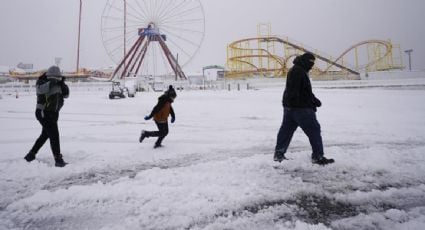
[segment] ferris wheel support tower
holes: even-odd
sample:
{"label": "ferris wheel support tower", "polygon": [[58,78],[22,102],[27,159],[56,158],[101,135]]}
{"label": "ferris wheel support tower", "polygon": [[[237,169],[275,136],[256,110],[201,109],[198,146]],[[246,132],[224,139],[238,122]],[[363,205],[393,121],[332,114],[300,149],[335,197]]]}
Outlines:
{"label": "ferris wheel support tower", "polygon": [[201,0],[107,0],[102,17],[101,29],[103,44],[107,53],[111,59],[117,66],[113,74],[109,79],[110,81],[121,80],[129,76],[133,77],[137,75],[147,78],[165,78],[172,76],[178,79],[186,79],[186,76],[182,70],[194,57],[199,50],[205,34],[205,18]]}
{"label": "ferris wheel support tower", "polygon": [[[167,60],[175,74],[176,80],[181,79],[187,80],[187,78],[177,60],[172,54],[169,49],[165,42],[166,40],[166,35],[161,33],[154,23],[150,23],[147,28],[139,28],[138,33],[139,37],[128,52],[123,59],[118,65],[110,79],[118,78],[122,79],[131,75],[136,76],[138,73],[145,57],[149,46],[153,42],[158,42]],[[134,68],[137,66],[136,70]]]}

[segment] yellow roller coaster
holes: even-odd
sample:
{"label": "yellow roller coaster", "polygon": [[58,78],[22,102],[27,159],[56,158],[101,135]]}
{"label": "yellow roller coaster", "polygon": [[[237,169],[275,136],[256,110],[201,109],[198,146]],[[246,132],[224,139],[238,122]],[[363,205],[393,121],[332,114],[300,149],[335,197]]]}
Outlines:
{"label": "yellow roller coaster", "polygon": [[258,76],[271,77],[284,77],[292,64],[292,60],[298,55],[308,51],[314,54],[317,59],[315,66],[311,73],[312,77],[321,78],[333,78],[331,79],[346,78],[359,79],[360,72],[380,71],[403,68],[402,63],[400,46],[392,44],[391,41],[379,40],[368,40],[360,42],[350,47],[337,57],[333,57],[317,50],[306,46],[301,43],[285,38],[279,36],[271,35],[271,28],[270,24],[258,24],[258,37],[252,38],[248,38],[235,41],[228,45],[227,52],[227,67],[229,71],[225,74],[227,78]]}

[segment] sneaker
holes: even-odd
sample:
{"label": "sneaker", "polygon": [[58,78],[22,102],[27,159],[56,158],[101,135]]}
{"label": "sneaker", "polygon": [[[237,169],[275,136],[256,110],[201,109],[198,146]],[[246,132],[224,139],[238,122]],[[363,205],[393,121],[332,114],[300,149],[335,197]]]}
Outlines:
{"label": "sneaker", "polygon": [[144,130],[143,129],[139,138],[139,142],[142,143],[142,142],[146,137],[146,131]]}
{"label": "sneaker", "polygon": [[27,154],[24,158],[27,162],[30,162],[34,160],[35,158],[35,154],[31,152]]}
{"label": "sneaker", "polygon": [[289,160],[282,154],[275,153],[274,155],[274,159],[273,157],[274,161],[281,163],[279,162],[282,162],[284,160]]}
{"label": "sneaker", "polygon": [[57,158],[59,159],[55,159],[55,166],[58,167],[64,167],[69,163],[67,163],[61,158]]}
{"label": "sneaker", "polygon": [[324,165],[330,164],[335,162],[334,159],[328,158],[330,159],[323,157],[321,157],[317,159],[312,159],[312,162],[313,164]]}

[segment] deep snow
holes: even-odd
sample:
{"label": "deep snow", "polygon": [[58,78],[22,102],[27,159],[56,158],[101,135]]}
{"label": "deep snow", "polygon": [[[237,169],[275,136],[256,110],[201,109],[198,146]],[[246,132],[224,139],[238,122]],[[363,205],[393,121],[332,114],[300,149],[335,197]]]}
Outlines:
{"label": "deep snow", "polygon": [[255,90],[231,91],[180,91],[175,103],[176,123],[170,125],[170,133],[163,142],[165,148],[153,149],[154,139],[147,139],[141,144],[137,142],[141,129],[156,129],[153,121],[144,121],[142,117],[150,112],[160,93],[140,93],[134,98],[122,100],[109,100],[105,91],[72,92],[61,113],[60,120],[61,146],[64,157],[70,164],[63,168],[55,168],[52,155],[48,143],[42,148],[34,162],[26,163],[23,158],[41,131],[41,127],[34,118],[35,98],[34,93],[21,94],[19,98],[5,95],[0,100],[0,229],[422,229],[425,223],[425,87],[409,87],[337,89],[332,82],[330,88],[315,88],[314,93],[324,102],[317,115],[321,124],[326,156],[334,158],[337,163],[324,167],[312,165],[309,158],[311,151],[308,140],[301,130],[297,130],[287,154],[291,160],[280,163],[272,162],[272,155],[282,116],[281,98],[283,85]]}

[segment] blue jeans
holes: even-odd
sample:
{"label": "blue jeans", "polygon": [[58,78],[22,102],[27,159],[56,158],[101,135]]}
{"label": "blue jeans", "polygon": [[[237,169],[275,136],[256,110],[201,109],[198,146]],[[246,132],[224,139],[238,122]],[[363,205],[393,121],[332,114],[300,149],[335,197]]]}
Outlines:
{"label": "blue jeans", "polygon": [[283,156],[286,152],[294,133],[299,126],[308,137],[313,151],[312,156],[313,159],[318,159],[324,155],[323,151],[323,147],[321,133],[321,128],[316,118],[315,110],[311,108],[288,108],[284,107],[284,111],[283,120],[279,131],[277,137],[277,143],[275,149],[275,155],[279,156]]}

